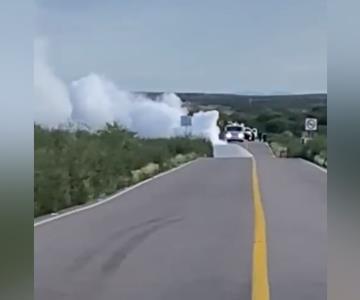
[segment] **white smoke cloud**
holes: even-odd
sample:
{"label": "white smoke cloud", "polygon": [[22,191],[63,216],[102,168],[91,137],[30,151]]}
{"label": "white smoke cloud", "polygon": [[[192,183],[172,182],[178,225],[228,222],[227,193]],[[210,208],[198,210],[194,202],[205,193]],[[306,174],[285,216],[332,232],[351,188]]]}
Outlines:
{"label": "white smoke cloud", "polygon": [[217,121],[219,117],[219,112],[215,110],[211,111],[194,113],[193,122],[193,127],[192,125],[193,130],[192,134],[199,136],[203,136],[208,138],[214,143],[220,143],[219,138],[220,130],[218,126],[217,125]]}
{"label": "white smoke cloud", "polygon": [[58,78],[56,76],[51,69],[48,64],[46,52],[47,50],[47,44],[45,39],[37,38],[34,42],[34,72],[33,76],[34,80],[35,112],[35,121],[41,124],[51,126],[55,126],[61,123],[68,122],[70,118],[72,107],[67,89],[64,83]]}
{"label": "white smoke cloud", "polygon": [[[35,42],[34,75],[34,87],[36,100],[35,105],[35,122],[48,126],[55,126],[70,122],[85,124],[94,129],[102,128],[107,123],[116,122],[143,137],[153,138],[158,137],[169,137],[185,133],[184,129],[180,127],[180,116],[188,113],[182,105],[181,99],[174,93],[161,94],[155,101],[142,95],[119,90],[116,85],[102,75],[91,74],[71,83],[69,88],[56,76],[49,66],[46,57],[46,42],[38,38]],[[220,113],[216,111],[195,113],[193,117],[192,134],[210,139],[214,143],[219,143],[219,129],[216,124]]]}
{"label": "white smoke cloud", "polygon": [[182,106],[181,100],[174,94],[164,94],[155,101],[140,95],[119,90],[114,84],[105,78],[95,74],[90,75],[72,83],[70,88],[73,107],[72,119],[76,122],[86,123],[93,128],[100,128],[108,122],[117,122],[144,137],[169,137],[174,135],[177,127],[179,127],[180,116],[188,112]]}

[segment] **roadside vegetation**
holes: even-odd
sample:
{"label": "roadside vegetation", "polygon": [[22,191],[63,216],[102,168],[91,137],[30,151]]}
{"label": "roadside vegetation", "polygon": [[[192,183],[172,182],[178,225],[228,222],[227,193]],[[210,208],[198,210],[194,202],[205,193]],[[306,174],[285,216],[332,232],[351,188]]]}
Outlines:
{"label": "roadside vegetation", "polygon": [[269,143],[275,155],[281,157],[281,156],[290,157],[297,157],[306,159],[326,168],[327,168],[327,143],[325,135],[317,135],[311,140],[309,140],[305,145],[301,142],[300,138],[289,134],[289,132],[286,132],[282,134],[275,134],[270,136]]}
{"label": "roadside vegetation", "polygon": [[[223,129],[227,122],[234,121],[258,128],[259,132],[267,134],[267,140],[276,155],[290,157],[300,157],[316,163],[327,168],[327,115],[326,94],[313,94],[315,95],[261,96],[217,95],[210,97],[208,103],[209,109],[216,109],[220,110],[219,126]],[[313,139],[303,144],[302,136],[304,129],[304,122],[306,117],[314,117],[318,119],[318,130]],[[195,100],[191,105],[192,110],[197,111],[200,106],[195,103],[201,103],[201,109],[206,109],[206,95],[190,95]]]}
{"label": "roadside vegetation", "polygon": [[210,142],[200,139],[179,138],[161,139],[141,139],[116,124],[112,125],[108,124],[105,129],[94,132],[86,130],[46,129],[36,124],[34,130],[35,139],[34,190],[34,215],[38,216],[55,212],[69,207],[83,204],[104,197],[156,174],[174,167],[200,156],[211,156],[212,150]]}
{"label": "roadside vegetation", "polygon": [[[51,130],[35,125],[35,170],[34,195],[35,199],[34,212],[35,216],[44,215],[101,198],[111,194],[121,189],[200,156],[211,156],[212,148],[211,143],[202,139],[188,138],[154,139],[143,139],[136,137],[134,133],[127,131],[116,124],[108,125],[104,129],[96,132],[80,129],[57,129]],[[267,134],[267,139],[275,154],[279,156],[300,157],[314,162],[327,168],[327,118],[326,95],[294,96],[271,96],[272,98],[261,97],[257,98],[252,96],[249,102],[249,96],[216,95],[198,94],[186,94],[183,100],[188,101],[189,109],[194,112],[199,110],[216,109],[220,111],[219,125],[222,129],[228,121],[244,122],[250,126],[258,128],[260,132]],[[300,138],[304,129],[304,121],[306,117],[317,117],[319,130],[313,139],[304,144]]]}

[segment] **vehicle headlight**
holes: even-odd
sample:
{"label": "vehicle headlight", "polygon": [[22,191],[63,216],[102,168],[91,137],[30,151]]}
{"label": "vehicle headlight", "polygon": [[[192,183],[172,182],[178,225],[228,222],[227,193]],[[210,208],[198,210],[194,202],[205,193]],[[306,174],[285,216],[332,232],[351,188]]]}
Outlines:
{"label": "vehicle headlight", "polygon": [[238,133],[238,137],[240,138],[244,138],[244,134],[242,133]]}
{"label": "vehicle headlight", "polygon": [[230,132],[228,132],[225,134],[226,138],[231,138],[231,136],[232,136]]}

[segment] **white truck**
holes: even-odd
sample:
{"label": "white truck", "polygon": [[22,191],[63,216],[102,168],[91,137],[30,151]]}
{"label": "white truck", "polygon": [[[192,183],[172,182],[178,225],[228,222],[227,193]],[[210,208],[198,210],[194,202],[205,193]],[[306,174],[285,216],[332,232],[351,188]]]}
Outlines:
{"label": "white truck", "polygon": [[244,131],[245,127],[244,124],[232,123],[230,123],[225,126],[224,135],[226,141],[229,142],[244,142],[245,137],[245,133]]}

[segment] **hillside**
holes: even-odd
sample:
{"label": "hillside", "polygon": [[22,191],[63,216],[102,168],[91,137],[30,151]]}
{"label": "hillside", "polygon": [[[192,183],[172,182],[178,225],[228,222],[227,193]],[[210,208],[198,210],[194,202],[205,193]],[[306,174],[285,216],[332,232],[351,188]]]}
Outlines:
{"label": "hillside", "polygon": [[[248,95],[226,94],[188,93],[176,93],[183,101],[192,105],[217,105],[230,107],[237,110],[257,110],[265,107],[273,109],[299,109],[320,106],[326,106],[327,102],[327,94],[310,94],[288,95],[271,95],[267,96],[259,95]],[[154,99],[161,94],[160,93],[152,92],[144,92],[145,95]]]}

